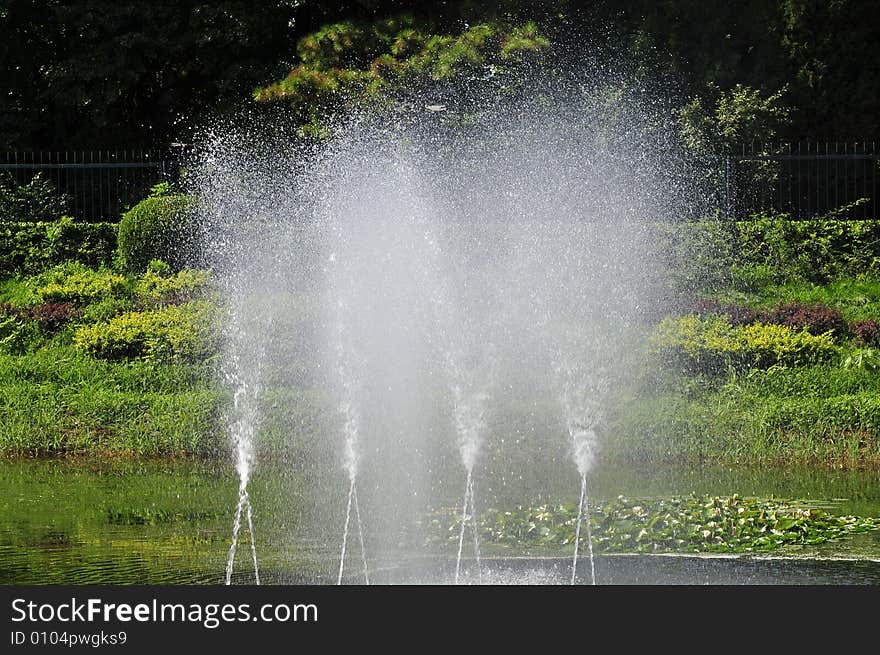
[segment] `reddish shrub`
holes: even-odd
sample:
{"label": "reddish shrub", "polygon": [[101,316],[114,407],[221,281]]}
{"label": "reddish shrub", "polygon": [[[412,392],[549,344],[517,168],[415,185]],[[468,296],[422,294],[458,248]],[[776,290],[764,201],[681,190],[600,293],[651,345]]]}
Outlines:
{"label": "reddish shrub", "polygon": [[880,322],[872,318],[853,322],[850,327],[852,333],[860,345],[880,345]]}
{"label": "reddish shrub", "polygon": [[790,302],[762,311],[759,316],[763,322],[785,325],[798,329],[806,329],[811,333],[817,335],[833,330],[835,336],[846,336],[849,332],[847,322],[840,311],[829,307],[821,303],[809,304]]}
{"label": "reddish shrub", "polygon": [[48,331],[54,331],[58,329],[75,317],[77,312],[73,304],[69,302],[48,302],[36,306],[27,311],[30,318],[38,323],[41,329]]}

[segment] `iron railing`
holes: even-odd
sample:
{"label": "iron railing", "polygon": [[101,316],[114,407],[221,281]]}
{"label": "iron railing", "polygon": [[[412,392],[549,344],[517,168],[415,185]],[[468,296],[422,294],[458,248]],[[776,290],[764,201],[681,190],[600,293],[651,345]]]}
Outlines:
{"label": "iron railing", "polygon": [[[874,141],[848,142],[828,142],[807,141],[795,143],[753,143],[742,145],[723,156],[716,180],[722,212],[728,219],[743,220],[758,212],[786,213],[796,220],[827,214],[845,206],[856,204],[840,214],[840,218],[861,219],[880,219],[880,199],[877,192],[880,173],[880,154]],[[66,199],[66,214],[85,221],[116,221],[122,212],[146,196],[151,186],[177,177],[176,157],[156,150],[98,150],[94,151],[19,151],[0,153],[0,174],[10,173],[18,184],[27,184],[37,172],[41,172]]]}
{"label": "iron railing", "polygon": [[153,185],[169,179],[176,172],[174,163],[166,154],[156,150],[96,150],[92,151],[13,151],[0,153],[0,174],[11,174],[16,184],[25,185],[38,173],[49,179],[65,201],[65,213],[77,219],[92,222],[118,220],[122,212],[145,197]]}
{"label": "iron railing", "polygon": [[850,207],[838,214],[843,219],[880,219],[880,200],[877,195],[880,170],[880,155],[874,141],[846,142],[823,142],[808,141],[796,143],[752,144],[743,145],[727,154],[723,163],[722,205],[725,216],[741,221],[758,212],[786,213],[793,219],[805,219],[836,212],[843,207]]}

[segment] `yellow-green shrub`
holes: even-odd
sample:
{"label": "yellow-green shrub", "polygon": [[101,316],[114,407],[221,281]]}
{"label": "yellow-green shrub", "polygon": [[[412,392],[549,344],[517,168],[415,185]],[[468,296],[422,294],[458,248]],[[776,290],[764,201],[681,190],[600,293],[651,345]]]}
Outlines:
{"label": "yellow-green shrub", "polygon": [[210,279],[210,272],[206,270],[194,269],[184,269],[175,274],[167,273],[163,271],[157,271],[156,267],[150,266],[138,280],[135,286],[135,293],[140,297],[148,299],[159,299],[171,297],[189,297],[199,290],[205,287]]}
{"label": "yellow-green shrub", "polygon": [[711,316],[703,318],[693,314],[679,317],[668,317],[661,322],[650,339],[651,349],[660,356],[662,363],[692,370],[708,372],[733,366],[739,368],[766,368],[774,365],[797,366],[817,363],[829,360],[837,351],[831,333],[814,335],[805,330],[799,331],[789,326],[757,323],[734,327],[724,317]]}
{"label": "yellow-green shrub", "polygon": [[77,348],[98,357],[109,359],[132,358],[143,358],[153,360],[179,360],[192,361],[203,360],[215,353],[218,346],[220,331],[218,324],[219,314],[216,306],[207,302],[200,301],[168,306],[152,311],[124,313],[105,322],[80,327],[75,334],[74,343]]}
{"label": "yellow-green shrub", "polygon": [[119,294],[125,290],[126,280],[124,276],[103,268],[96,270],[90,268],[78,262],[70,262],[49,270],[38,278],[39,282],[35,292],[42,301],[67,301],[79,303],[87,303],[93,300]]}

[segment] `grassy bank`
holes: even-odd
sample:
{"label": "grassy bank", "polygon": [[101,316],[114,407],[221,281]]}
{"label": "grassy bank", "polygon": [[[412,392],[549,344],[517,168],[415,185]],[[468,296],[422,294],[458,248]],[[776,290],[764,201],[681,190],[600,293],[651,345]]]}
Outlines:
{"label": "grassy bank", "polygon": [[880,280],[875,223],[832,219],[793,222],[783,217],[763,217],[731,227],[716,223],[683,226],[678,246],[692,257],[677,259],[681,299],[653,335],[654,345],[646,348],[642,377],[623,406],[620,418],[608,433],[606,455],[640,462],[677,461],[786,465],[795,463],[834,467],[880,466]]}
{"label": "grassy bank", "polygon": [[104,361],[82,353],[70,345],[55,343],[25,354],[0,354],[0,452],[6,455],[50,455],[84,453],[155,455],[183,453],[208,454],[218,451],[223,438],[219,425],[226,396],[216,383],[210,367],[179,363],[160,363],[140,360],[116,362]]}
{"label": "grassy bank", "polygon": [[611,455],[639,461],[656,462],[667,460],[712,461],[774,465],[798,463],[840,467],[880,465],[880,378],[873,370],[828,365],[751,371],[743,374],[731,374],[720,379],[690,377],[671,382],[626,404],[624,417],[609,437],[607,447]]}
{"label": "grassy bank", "polygon": [[206,272],[186,269],[175,273],[158,261],[140,275],[127,275],[108,267],[92,268],[77,262],[67,262],[34,275],[10,277],[0,282],[0,454],[33,456],[93,453],[124,455],[212,454],[223,445],[222,415],[228,396],[218,383],[215,364],[220,318]]}
{"label": "grassy bank", "polygon": [[[604,456],[638,462],[680,461],[774,465],[795,463],[839,467],[880,466],[880,272],[872,268],[879,257],[854,251],[848,239],[821,251],[814,276],[797,242],[823,230],[801,226],[780,238],[779,220],[764,221],[766,234],[758,234],[754,224],[738,233],[694,224],[676,228],[688,236],[694,256],[680,259],[675,270],[684,282],[665,316],[651,330],[637,379],[604,438]],[[126,272],[113,266],[67,261],[30,274],[19,273],[0,280],[0,457],[93,454],[108,456],[214,455],[226,450],[226,418],[232,395],[220,381],[217,368],[223,333],[223,313],[208,271],[177,269],[155,260],[141,273]],[[267,381],[262,397],[263,418],[259,447],[284,452],[322,433],[320,415],[329,410],[318,389],[302,388],[284,377]],[[711,253],[742,253],[723,257],[711,269]]]}

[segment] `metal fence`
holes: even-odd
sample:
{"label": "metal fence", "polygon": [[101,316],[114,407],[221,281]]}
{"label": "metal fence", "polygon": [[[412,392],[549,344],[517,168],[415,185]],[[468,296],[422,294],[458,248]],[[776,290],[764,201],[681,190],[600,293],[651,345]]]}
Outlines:
{"label": "metal fence", "polygon": [[[795,143],[753,143],[741,146],[723,158],[719,182],[722,210],[729,219],[742,220],[761,211],[785,213],[796,219],[805,219],[833,212],[844,206],[858,204],[839,214],[844,219],[880,219],[880,200],[877,193],[880,174],[880,154],[874,142],[806,142]],[[0,174],[11,174],[17,184],[26,184],[40,171],[66,199],[66,214],[85,221],[116,221],[122,212],[146,196],[151,186],[177,177],[177,165],[173,156],[156,150],[102,150],[98,151],[21,151],[0,153]]]}
{"label": "metal fence", "polygon": [[146,196],[151,186],[169,179],[176,171],[176,167],[166,154],[156,150],[101,150],[97,151],[19,151],[0,153],[0,175],[11,175],[18,185],[28,184],[36,174],[40,173],[52,182],[58,192],[63,194],[66,207],[65,213],[78,219],[93,222],[118,220],[122,212]]}
{"label": "metal fence", "polygon": [[741,146],[726,157],[723,167],[723,202],[725,213],[730,219],[743,220],[755,213],[766,211],[789,214],[793,219],[805,219],[832,213],[845,206],[857,204],[838,214],[843,219],[880,219],[880,202],[877,195],[880,158],[875,142],[808,142],[799,143],[751,144]]}

